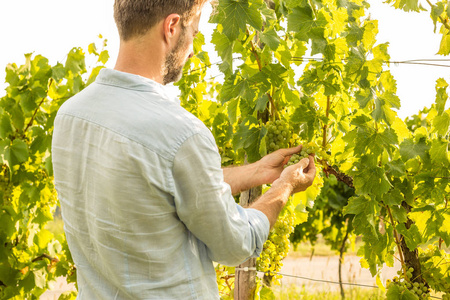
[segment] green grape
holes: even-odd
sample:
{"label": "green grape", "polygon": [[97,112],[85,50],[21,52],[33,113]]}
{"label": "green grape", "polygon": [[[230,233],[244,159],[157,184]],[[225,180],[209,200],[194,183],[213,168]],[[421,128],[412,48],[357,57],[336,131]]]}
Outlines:
{"label": "green grape", "polygon": [[273,281],[280,281],[281,276],[273,274],[279,272],[283,264],[282,261],[288,254],[290,245],[289,236],[294,230],[294,226],[295,218],[293,214],[289,213],[280,215],[269,235],[268,239],[265,243],[261,254],[257,260],[257,269],[265,273],[270,272]]}
{"label": "green grape", "polygon": [[289,166],[297,163],[303,158],[299,155],[297,154],[293,154],[295,155],[292,155],[290,159],[286,165],[287,166]]}
{"label": "green grape", "polygon": [[426,286],[424,282],[410,282],[413,275],[414,268],[411,267],[406,270],[405,274],[402,270],[397,271],[398,276],[395,276],[392,281],[388,280],[386,282],[386,287],[389,289],[392,285],[396,285],[401,292],[408,290],[414,294],[420,299],[429,299],[430,289]]}
{"label": "green grape", "polygon": [[291,133],[293,130],[291,126],[284,120],[278,120],[274,121],[270,121],[266,123],[266,127],[268,131],[267,136],[266,145],[268,145],[267,149],[269,153],[277,150],[281,148],[285,148],[289,147],[289,141],[291,137]]}

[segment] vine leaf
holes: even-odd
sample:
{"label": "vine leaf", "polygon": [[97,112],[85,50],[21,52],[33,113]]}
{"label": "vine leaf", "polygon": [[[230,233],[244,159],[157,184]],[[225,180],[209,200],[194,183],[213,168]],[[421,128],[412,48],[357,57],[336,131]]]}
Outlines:
{"label": "vine leaf", "polygon": [[[4,148],[3,153],[5,159],[8,163],[9,168],[11,169],[15,166],[27,161],[29,156],[28,150],[28,146],[27,145],[23,140],[16,139],[11,143],[7,143]],[[9,139],[5,139],[5,141],[9,141]]]}
{"label": "vine leaf", "polygon": [[248,0],[237,1],[233,0],[224,0],[219,2],[218,11],[211,21],[215,23],[219,23],[223,25],[223,33],[227,36],[230,41],[236,40],[241,32],[246,32],[247,23],[257,30],[260,30],[262,26],[262,18],[257,6],[253,2],[251,6]]}

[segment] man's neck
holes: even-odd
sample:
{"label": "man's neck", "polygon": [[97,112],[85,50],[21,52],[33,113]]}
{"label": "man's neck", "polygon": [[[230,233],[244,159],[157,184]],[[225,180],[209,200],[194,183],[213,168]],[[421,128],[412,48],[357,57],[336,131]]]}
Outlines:
{"label": "man's neck", "polygon": [[163,54],[163,47],[162,43],[152,42],[154,40],[148,37],[142,37],[144,38],[135,39],[125,42],[121,41],[118,57],[114,69],[119,71],[139,75],[153,80],[163,85],[163,76],[162,72],[165,58]]}

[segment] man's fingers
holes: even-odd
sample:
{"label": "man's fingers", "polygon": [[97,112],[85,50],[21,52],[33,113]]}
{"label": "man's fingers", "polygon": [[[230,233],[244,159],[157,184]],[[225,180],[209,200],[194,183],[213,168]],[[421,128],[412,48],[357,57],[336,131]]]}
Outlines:
{"label": "man's fingers", "polygon": [[298,146],[290,148],[281,149],[279,150],[283,156],[288,156],[301,152],[302,146],[303,145],[298,145]]}

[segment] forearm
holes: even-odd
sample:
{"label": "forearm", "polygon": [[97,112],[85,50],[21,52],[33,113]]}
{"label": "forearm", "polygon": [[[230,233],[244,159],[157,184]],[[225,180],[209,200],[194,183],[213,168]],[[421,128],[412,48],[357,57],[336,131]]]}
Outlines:
{"label": "forearm", "polygon": [[224,181],[231,186],[231,190],[233,195],[237,195],[241,192],[257,186],[261,185],[265,183],[260,181],[260,176],[258,176],[259,171],[258,163],[254,163],[241,166],[234,166],[223,168]]}
{"label": "forearm", "polygon": [[289,197],[293,191],[292,185],[285,183],[278,182],[274,182],[271,188],[252,204],[250,207],[258,210],[264,213],[267,217],[269,221],[271,229],[273,227],[277,219],[279,214],[287,202]]}

